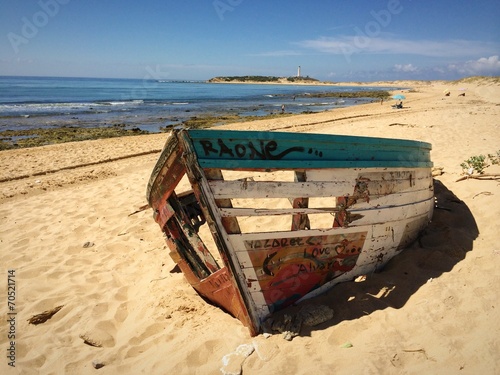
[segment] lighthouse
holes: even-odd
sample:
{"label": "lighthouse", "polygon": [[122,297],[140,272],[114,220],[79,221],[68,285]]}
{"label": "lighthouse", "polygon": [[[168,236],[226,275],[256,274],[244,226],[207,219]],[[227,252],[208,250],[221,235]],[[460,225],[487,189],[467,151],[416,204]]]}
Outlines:
{"label": "lighthouse", "polygon": [[297,77],[300,77],[301,75],[301,66],[298,66]]}

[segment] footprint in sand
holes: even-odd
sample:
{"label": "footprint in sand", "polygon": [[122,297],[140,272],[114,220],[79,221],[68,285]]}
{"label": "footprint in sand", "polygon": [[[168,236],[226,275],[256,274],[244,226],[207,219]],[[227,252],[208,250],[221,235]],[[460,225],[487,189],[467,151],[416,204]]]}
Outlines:
{"label": "footprint in sand", "polygon": [[114,317],[114,319],[119,323],[120,323],[124,322],[127,318],[129,314],[128,311],[128,303],[126,302],[122,303],[117,307]]}
{"label": "footprint in sand", "polygon": [[132,347],[126,352],[125,358],[135,357],[141,354],[159,343],[164,343],[165,341],[163,334],[165,328],[164,324],[154,323],[146,328],[144,332],[140,335],[132,338],[128,341],[127,347]]}

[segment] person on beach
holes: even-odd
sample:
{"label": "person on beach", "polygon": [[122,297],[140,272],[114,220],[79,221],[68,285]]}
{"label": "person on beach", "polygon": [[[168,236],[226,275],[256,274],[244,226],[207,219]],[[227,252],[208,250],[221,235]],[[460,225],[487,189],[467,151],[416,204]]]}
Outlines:
{"label": "person on beach", "polygon": [[285,111],[285,106],[286,105],[282,104],[281,109],[281,110],[282,115]]}

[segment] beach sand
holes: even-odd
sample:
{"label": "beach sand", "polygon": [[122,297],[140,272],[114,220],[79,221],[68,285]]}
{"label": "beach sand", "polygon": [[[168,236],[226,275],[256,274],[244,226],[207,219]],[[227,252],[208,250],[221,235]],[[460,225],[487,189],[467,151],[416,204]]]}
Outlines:
{"label": "beach sand", "polygon": [[[222,359],[243,344],[256,349],[248,357],[232,355],[231,368],[250,374],[500,374],[500,247],[499,242],[500,192],[498,180],[458,180],[462,175],[461,163],[472,156],[500,151],[500,84],[485,80],[460,85],[443,82],[397,82],[407,87],[403,110],[392,109],[393,100],[319,113],[222,126],[228,129],[272,130],[403,138],[429,142],[434,146],[430,157],[443,174],[434,177],[439,208],[419,241],[389,262],[382,272],[367,275],[365,282],[345,282],[307,303],[326,304],[334,309],[334,319],[304,330],[290,342],[278,335],[250,337],[247,329],[237,320],[201,299],[174,267],[158,225],[153,221],[151,209],[139,210],[146,202],[146,184],[168,134],[160,134],[71,143],[0,152],[0,216],[1,274],[0,374],[221,374]],[[10,269],[15,286],[15,315],[8,315],[7,283]],[[28,318],[59,306],[63,307],[43,324],[29,324]],[[500,168],[492,164],[484,173],[500,173]],[[443,96],[444,89],[450,89],[450,96]],[[8,366],[14,357],[15,367]]]}

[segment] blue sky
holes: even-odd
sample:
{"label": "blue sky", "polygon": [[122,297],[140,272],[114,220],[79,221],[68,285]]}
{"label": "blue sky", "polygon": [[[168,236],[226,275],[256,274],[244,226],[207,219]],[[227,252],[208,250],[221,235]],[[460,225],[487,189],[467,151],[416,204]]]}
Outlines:
{"label": "blue sky", "polygon": [[313,0],[144,0],[0,0],[0,75],[96,77],[154,79],[206,79],[221,75],[261,75],[294,76],[299,65],[303,74],[325,81],[364,81],[411,79],[455,79],[472,75],[500,75],[500,0],[364,0],[353,1]]}

